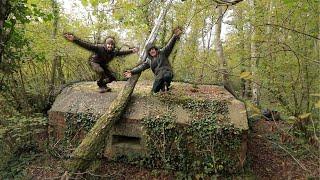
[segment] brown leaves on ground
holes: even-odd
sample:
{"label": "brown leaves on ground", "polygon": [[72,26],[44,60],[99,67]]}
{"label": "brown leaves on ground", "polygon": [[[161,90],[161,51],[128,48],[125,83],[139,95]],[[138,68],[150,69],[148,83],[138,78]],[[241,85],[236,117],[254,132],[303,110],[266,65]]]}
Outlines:
{"label": "brown leaves on ground", "polygon": [[[252,128],[252,132],[249,139],[248,148],[248,157],[251,162],[251,169],[258,179],[297,179],[318,178],[320,177],[319,160],[319,155],[315,158],[308,156],[305,158],[297,157],[293,154],[290,154],[283,149],[286,149],[286,144],[294,143],[296,140],[296,138],[283,130],[286,124],[282,122],[267,121],[263,120],[260,120],[254,124]],[[279,139],[276,138],[271,140],[267,137],[277,136],[275,135],[279,135]],[[303,148],[301,147],[295,147],[298,148]]]}

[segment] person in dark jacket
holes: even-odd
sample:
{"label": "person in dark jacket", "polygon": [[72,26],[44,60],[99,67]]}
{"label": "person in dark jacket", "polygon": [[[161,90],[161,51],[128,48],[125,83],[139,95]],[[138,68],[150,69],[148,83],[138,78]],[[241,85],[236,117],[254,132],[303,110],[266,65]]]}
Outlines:
{"label": "person in dark jacket", "polygon": [[156,93],[160,91],[160,90],[164,91],[168,91],[169,89],[170,84],[173,78],[173,73],[172,68],[168,59],[169,56],[172,51],[174,46],[176,42],[179,38],[182,32],[181,28],[174,28],[173,35],[169,41],[166,46],[161,49],[160,49],[156,46],[152,44],[147,45],[146,49],[148,54],[146,60],[142,63],[136,67],[131,70],[127,70],[124,74],[125,78],[130,78],[132,75],[137,74],[149,68],[151,68],[151,69],[155,76],[155,80],[153,84],[152,91],[152,92]]}
{"label": "person in dark jacket", "polygon": [[128,50],[120,51],[115,49],[115,41],[113,37],[108,37],[105,39],[105,43],[102,45],[95,45],[91,43],[82,40],[74,35],[70,33],[65,33],[64,36],[66,39],[80,46],[81,47],[93,52],[94,52],[94,54],[90,59],[90,65],[95,72],[99,75],[99,80],[98,78],[97,84],[99,87],[101,93],[103,93],[112,90],[106,85],[109,83],[116,80],[115,76],[114,76],[112,71],[109,69],[108,64],[114,57],[118,56],[127,55],[129,54],[138,52],[139,48],[133,48]]}

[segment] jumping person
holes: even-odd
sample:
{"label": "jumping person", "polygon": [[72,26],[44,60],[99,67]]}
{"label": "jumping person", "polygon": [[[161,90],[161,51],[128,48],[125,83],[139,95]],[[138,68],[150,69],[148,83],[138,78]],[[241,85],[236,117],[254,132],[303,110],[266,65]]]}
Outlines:
{"label": "jumping person", "polygon": [[137,74],[149,68],[151,68],[151,69],[155,76],[155,80],[153,84],[152,91],[152,92],[156,93],[160,91],[160,90],[164,91],[168,91],[169,89],[170,84],[173,78],[173,73],[172,68],[168,59],[169,56],[172,51],[174,46],[176,42],[179,38],[182,32],[181,27],[180,29],[179,27],[174,29],[173,34],[166,46],[161,49],[160,49],[156,46],[152,44],[147,45],[146,49],[148,54],[146,60],[142,63],[136,67],[131,70],[127,70],[124,74],[125,78],[130,78],[132,75]]}
{"label": "jumping person", "polygon": [[109,69],[108,64],[114,57],[118,56],[127,55],[132,53],[136,53],[140,50],[136,47],[128,50],[120,51],[115,49],[115,42],[114,38],[110,36],[105,39],[105,43],[102,45],[95,45],[91,43],[82,40],[74,35],[70,33],[65,33],[64,36],[66,39],[80,46],[81,47],[93,52],[94,52],[94,54],[90,59],[89,63],[93,70],[99,75],[99,80],[98,78],[97,84],[99,87],[100,92],[103,93],[112,90],[106,85],[109,83],[116,80],[115,76],[114,76],[112,71]]}

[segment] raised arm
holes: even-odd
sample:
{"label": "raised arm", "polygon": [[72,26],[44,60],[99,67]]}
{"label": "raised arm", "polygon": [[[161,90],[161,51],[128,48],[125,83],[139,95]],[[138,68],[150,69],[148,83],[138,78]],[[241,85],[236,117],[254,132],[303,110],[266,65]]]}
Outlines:
{"label": "raised arm", "polygon": [[174,46],[176,42],[179,38],[182,32],[182,31],[179,27],[175,29],[172,37],[169,41],[166,46],[161,49],[161,51],[163,51],[166,56],[169,56],[172,51]]}
{"label": "raised arm", "polygon": [[72,34],[68,33],[65,33],[64,36],[65,38],[71,42],[72,42],[80,46],[81,47],[91,51],[95,51],[94,52],[98,51],[99,47],[98,46],[88,42],[84,41],[77,37]]}

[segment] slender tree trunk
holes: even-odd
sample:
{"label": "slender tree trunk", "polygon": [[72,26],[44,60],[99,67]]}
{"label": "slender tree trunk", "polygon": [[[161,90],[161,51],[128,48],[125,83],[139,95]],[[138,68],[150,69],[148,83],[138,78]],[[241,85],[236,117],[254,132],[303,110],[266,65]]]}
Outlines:
{"label": "slender tree trunk", "polygon": [[[200,69],[200,75],[198,79],[198,83],[201,84],[203,84],[204,70],[205,63],[207,58],[208,58],[206,51],[208,51],[205,48],[206,46],[205,42],[206,38],[205,39],[206,34],[205,29],[205,25],[201,30],[202,48],[203,46],[204,51],[204,55],[202,59],[203,63],[202,61],[201,71]],[[204,21],[204,26],[205,24],[205,19]]]}
{"label": "slender tree trunk", "polygon": [[[58,54],[58,50],[57,49],[55,53],[55,57],[57,57],[56,63],[57,77],[59,84],[65,84],[65,76],[63,72],[63,70],[62,57]],[[59,8],[57,3],[57,17],[56,28],[55,32],[57,37],[57,33],[59,26],[58,27],[59,20]],[[55,40],[57,39],[55,36]]]}
{"label": "slender tree trunk", "polygon": [[[237,17],[241,23],[239,25],[239,31],[238,36],[239,34],[240,45],[241,51],[240,53],[241,73],[250,71],[248,69],[247,62],[245,59],[246,45],[245,43],[246,39],[245,30],[245,26],[242,19],[243,19],[243,10],[241,9],[239,9],[239,11],[237,15]],[[241,79],[240,86],[241,97],[244,98],[248,98],[250,89],[249,81],[245,79]]]}
{"label": "slender tree trunk", "polygon": [[[245,50],[246,54],[244,57],[252,56],[251,55],[251,43],[246,43],[249,42],[250,42],[251,36],[250,30],[247,30],[246,24],[244,24],[248,22],[246,20],[243,25],[243,29],[244,33],[243,38],[244,36],[244,43],[243,41],[244,46],[243,46]],[[245,83],[245,92],[247,99],[250,99],[252,96],[252,89],[251,84],[252,86],[251,80],[246,80]],[[246,72],[251,72],[251,66],[250,68],[251,62],[247,59],[245,59],[245,68]]]}
{"label": "slender tree trunk", "polygon": [[[109,133],[114,123],[118,121],[123,113],[131,95],[136,84],[141,74],[138,74],[131,77],[127,82],[125,86],[121,91],[116,99],[112,103],[106,113],[99,118],[93,127],[83,140],[79,146],[75,150],[72,155],[72,159],[68,163],[68,168],[69,172],[73,172],[82,171],[86,170],[90,165],[93,159],[97,158],[98,154],[101,153],[104,147],[104,141]],[[157,19],[154,27],[149,37],[144,46],[143,51],[140,56],[140,62],[145,60],[147,54],[145,48],[148,43],[153,43],[157,35],[161,24],[164,18],[167,11],[170,7],[172,0],[167,0],[163,6]]]}
{"label": "slender tree trunk", "polygon": [[[98,6],[97,6],[93,8],[93,14],[96,14],[97,21],[98,21],[96,25],[95,24],[96,29],[96,33],[94,35],[94,43],[96,44],[101,43],[105,43],[103,42],[102,41],[102,36],[101,38],[102,28],[102,24],[104,23],[103,20],[106,20],[105,24],[106,23],[107,25],[107,20],[105,19],[104,18],[102,14],[106,12],[99,10]],[[88,17],[91,22],[91,25],[94,26],[94,22],[92,18],[93,15],[91,14],[89,14]]]}
{"label": "slender tree trunk", "polygon": [[60,84],[64,84],[66,83],[65,78],[63,71],[62,59],[61,56],[58,56],[57,65],[58,80],[60,83]]}
{"label": "slender tree trunk", "polygon": [[[259,87],[258,82],[257,69],[258,59],[257,57],[258,55],[256,41],[256,32],[254,24],[255,20],[255,18],[256,17],[252,16],[252,20],[250,25],[251,29],[251,73],[253,78],[252,79],[252,86],[251,84],[252,90],[252,101],[255,105],[259,105]],[[249,0],[249,5],[252,11],[255,12],[255,1],[253,0]],[[255,14],[254,12],[253,14]]]}
{"label": "slender tree trunk", "polygon": [[[49,101],[51,102],[54,96],[55,92],[54,92],[56,84],[59,83],[64,83],[64,77],[62,69],[61,58],[62,57],[58,55],[58,52],[57,47],[54,47],[54,52],[52,62],[51,74],[51,78],[49,87]],[[54,15],[53,22],[53,26],[52,39],[55,45],[57,44],[56,42],[58,29],[59,17],[59,8],[58,4],[56,0],[51,0],[51,3],[53,11],[53,17]],[[57,78],[59,82],[56,82]]]}
{"label": "slender tree trunk", "polygon": [[[58,26],[58,17],[57,2],[55,0],[51,0],[53,12],[54,19],[53,20],[53,25],[52,40],[54,41],[54,45],[56,42],[56,38]],[[53,91],[55,84],[56,71],[57,65],[57,59],[58,59],[56,50],[58,49],[54,48],[54,53],[52,61],[52,69],[51,76],[50,87],[50,92],[54,92]]]}
{"label": "slender tree trunk", "polygon": [[[274,4],[273,0],[270,0],[269,6],[268,19],[268,24],[269,24],[273,23],[271,21],[273,12],[273,8]],[[271,32],[271,28],[272,30],[271,26],[267,26],[267,33],[269,36],[270,38]]]}
{"label": "slender tree trunk", "polygon": [[216,11],[218,18],[217,24],[215,26],[215,36],[214,41],[215,39],[215,45],[217,56],[219,60],[220,71],[218,72],[222,73],[222,78],[223,84],[226,90],[227,90],[233,95],[236,97],[237,97],[230,82],[228,69],[227,65],[227,61],[224,55],[221,39],[220,40],[222,23],[223,15],[223,11],[222,6],[218,6],[216,9]]}
{"label": "slender tree trunk", "polygon": [[[204,72],[207,60],[209,57],[211,45],[212,31],[212,30],[214,26],[214,21],[215,21],[213,16],[210,16],[211,20],[209,24],[208,25],[208,31],[206,32],[205,33],[203,29],[202,32],[202,39],[203,47],[205,50],[204,56],[201,68],[199,80],[199,84],[203,84]],[[205,36],[208,35],[207,42],[207,44],[205,44]],[[205,19],[204,21],[204,25],[206,23]]]}

